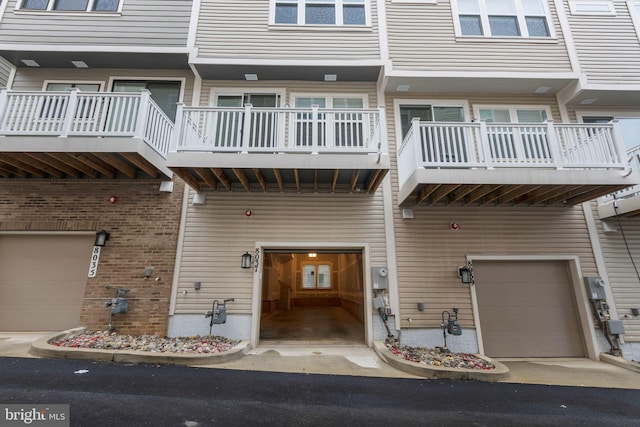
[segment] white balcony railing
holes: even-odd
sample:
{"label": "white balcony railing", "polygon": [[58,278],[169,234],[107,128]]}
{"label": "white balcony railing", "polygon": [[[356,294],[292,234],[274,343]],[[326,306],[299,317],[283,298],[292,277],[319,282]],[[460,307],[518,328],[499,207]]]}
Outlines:
{"label": "white balcony railing", "polygon": [[381,136],[380,121],[381,113],[379,109],[322,109],[317,107],[307,108],[259,108],[248,105],[242,108],[212,107],[178,107],[177,131],[171,151],[181,152],[190,151],[247,153],[251,152],[274,153],[297,152],[318,154],[324,152],[353,153],[378,153],[385,149]]}
{"label": "white balcony railing", "polygon": [[[640,185],[634,185],[634,186],[621,190],[605,196],[599,199],[599,204],[605,204],[610,202],[615,199],[619,199],[631,197],[636,196],[640,193]],[[639,145],[627,151],[627,160],[629,161],[631,169],[635,171],[640,171],[640,145]]]}
{"label": "white balcony railing", "polygon": [[483,121],[470,123],[455,123],[421,122],[416,118],[398,151],[398,162],[399,178],[401,185],[416,168],[537,168],[541,167],[560,169],[623,169],[628,166],[616,124],[555,124],[551,122],[536,124],[489,123]]}
{"label": "white balcony railing", "polygon": [[0,135],[43,136],[71,137],[78,136],[111,137],[137,137],[143,140],[158,153],[166,158],[170,143],[174,125],[150,97],[150,92],[145,90],[135,93],[86,93],[74,89],[69,92],[15,92],[3,90],[0,94]]}

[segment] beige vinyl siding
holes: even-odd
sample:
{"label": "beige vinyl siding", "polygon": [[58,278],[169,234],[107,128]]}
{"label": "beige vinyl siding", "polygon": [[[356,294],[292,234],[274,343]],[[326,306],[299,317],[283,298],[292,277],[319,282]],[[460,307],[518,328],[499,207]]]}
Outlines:
{"label": "beige vinyl siding", "polygon": [[554,2],[548,1],[553,26],[557,40],[524,39],[511,40],[496,38],[477,41],[464,40],[464,37],[456,38],[450,0],[441,1],[432,4],[396,3],[387,0],[387,17],[389,52],[395,69],[434,71],[448,70],[467,71],[512,71],[535,72],[571,72],[571,66],[563,36],[558,20]]}
{"label": "beige vinyl siding", "polygon": [[[468,285],[462,285],[457,275],[457,267],[465,264],[467,255],[507,256],[512,255],[565,256],[578,255],[583,274],[588,275],[596,274],[596,267],[581,206],[564,208],[472,206],[457,207],[435,206],[422,206],[414,208],[415,219],[402,219],[397,203],[398,182],[395,155],[391,155],[391,174],[394,197],[394,223],[397,260],[400,313],[402,327],[439,327],[441,322],[441,311],[458,307],[464,328],[474,326],[470,291]],[[467,97],[424,94],[419,96],[398,96],[399,99],[433,100],[436,105],[438,99],[456,99],[467,100],[472,114],[475,104],[495,104],[550,107],[553,121],[561,122],[556,99],[552,96],[473,95]],[[397,149],[394,98],[389,95],[386,100],[387,123],[390,152],[394,154]],[[459,231],[450,231],[450,223],[459,223]],[[417,303],[423,303],[426,309],[421,312],[417,310]]]}
{"label": "beige vinyl siding", "polygon": [[[603,233],[602,221],[597,221],[599,241],[605,261],[609,283],[614,299],[617,312],[625,327],[624,341],[635,342],[640,342],[640,317],[634,317],[631,313],[631,308],[640,308],[640,279],[637,275],[625,246],[624,240],[621,232]],[[640,217],[621,217],[620,222],[628,243],[630,251],[636,265],[640,270]],[[612,225],[619,229],[618,223],[615,217],[606,220]],[[595,217],[598,218],[594,203],[592,205]]]}
{"label": "beige vinyl siding", "polygon": [[[473,326],[473,321],[470,291],[468,285],[463,285],[457,275],[457,267],[465,264],[467,255],[510,256],[514,255],[531,256],[559,256],[578,255],[583,275],[594,275],[597,271],[581,207],[564,208],[480,207],[435,207],[423,206],[414,209],[415,220],[402,220],[397,208],[395,214],[395,230],[401,318],[403,327],[438,327],[441,321],[441,311],[459,307],[463,326]],[[451,231],[449,225],[453,222],[459,224],[459,231]],[[426,306],[423,312],[417,311],[417,303],[422,303]],[[412,318],[413,322],[409,324],[406,318]]]}
{"label": "beige vinyl siding", "polygon": [[39,91],[43,90],[43,85],[45,81],[59,81],[80,82],[84,81],[97,82],[103,82],[105,92],[111,89],[107,87],[110,77],[114,77],[118,79],[138,79],[153,78],[170,80],[172,79],[185,78],[186,82],[184,92],[184,104],[190,105],[193,93],[194,79],[193,75],[190,71],[174,70],[145,70],[123,69],[92,69],[79,71],[74,69],[33,69],[19,68],[16,74],[12,88],[15,91]]}
{"label": "beige vinyl siding", "polygon": [[564,2],[581,68],[582,73],[586,75],[588,83],[613,83],[638,84],[640,80],[640,42],[634,26],[625,0],[613,0],[616,16],[598,15],[571,15],[569,10],[568,1]]}
{"label": "beige vinyl siding", "polygon": [[10,77],[13,66],[2,58],[0,58],[0,88],[6,88],[7,86],[8,81]]}
{"label": "beige vinyl siding", "polygon": [[[386,255],[382,200],[381,191],[374,194],[315,194],[207,193],[206,205],[192,206],[191,193],[186,220],[182,253],[179,268],[176,313],[205,313],[214,299],[235,298],[234,303],[229,305],[229,313],[251,314],[254,269],[244,270],[240,268],[241,255],[247,251],[254,254],[256,242],[291,242],[291,247],[304,246],[306,242],[343,243],[368,244],[370,249],[370,263],[375,266],[386,265]],[[194,293],[192,284],[197,281],[202,282],[202,289]],[[249,219],[244,214],[246,209],[251,209],[253,214]]]}
{"label": "beige vinyl siding", "polygon": [[15,11],[18,0],[9,0],[5,13],[0,22],[0,44],[8,43],[25,45],[106,45],[186,47],[192,4],[192,0],[166,0],[158,1],[136,0],[124,0],[122,14],[69,13],[22,11]]}
{"label": "beige vinyl siding", "polygon": [[199,57],[219,59],[265,59],[284,60],[288,59],[359,60],[380,59],[376,2],[372,0],[371,27],[345,29],[338,26],[322,26],[321,28],[269,25],[269,0],[247,0],[228,2],[203,0],[198,25],[196,44]]}

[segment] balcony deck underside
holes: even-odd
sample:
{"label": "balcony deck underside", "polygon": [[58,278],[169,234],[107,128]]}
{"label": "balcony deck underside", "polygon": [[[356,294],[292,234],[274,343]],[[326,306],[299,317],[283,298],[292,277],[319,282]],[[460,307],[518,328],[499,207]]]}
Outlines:
{"label": "balcony deck underside", "polygon": [[128,178],[171,178],[172,172],[164,166],[165,159],[138,138],[117,138],[71,137],[67,138],[7,136],[0,138],[0,177],[9,178]]}
{"label": "balcony deck underside", "polygon": [[429,205],[443,204],[448,205],[484,205],[511,206],[515,205],[534,206],[563,206],[580,204],[633,185],[638,181],[638,174],[620,170],[555,170],[551,169],[533,170],[512,169],[508,170],[449,170],[445,169],[431,170],[425,169],[416,171],[400,189],[399,200],[400,206],[407,207],[424,204]]}
{"label": "balcony deck underside", "polygon": [[197,190],[208,188],[219,191],[268,192],[356,192],[371,193],[376,191],[389,169],[389,160],[387,155],[353,154],[320,154],[316,155],[306,154],[257,154],[171,153],[168,159],[169,167],[191,187]]}
{"label": "balcony deck underside", "polygon": [[617,209],[615,209],[613,201],[610,201],[604,204],[598,205],[598,214],[601,219],[611,218],[617,215],[620,216],[626,216],[630,217],[635,216],[640,216],[640,195],[633,195],[627,197],[621,198],[617,200]]}

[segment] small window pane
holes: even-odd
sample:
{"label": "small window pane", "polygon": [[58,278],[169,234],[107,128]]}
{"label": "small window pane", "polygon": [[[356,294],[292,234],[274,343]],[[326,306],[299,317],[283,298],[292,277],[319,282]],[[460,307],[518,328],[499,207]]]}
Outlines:
{"label": "small window pane", "polygon": [[303,288],[308,289],[312,289],[316,287],[315,269],[315,265],[303,265]]}
{"label": "small window pane", "polygon": [[326,289],[327,288],[331,288],[331,270],[329,265],[318,265],[318,272],[317,287]]}
{"label": "small window pane", "polygon": [[54,4],[54,9],[57,10],[80,11],[86,11],[88,4],[88,0],[56,0]]}
{"label": "small window pane", "polygon": [[541,123],[547,120],[547,115],[545,110],[516,110],[517,117],[518,123]]}
{"label": "small window pane", "polygon": [[23,9],[42,10],[46,10],[47,6],[48,0],[24,0],[21,7]]}
{"label": "small window pane", "polygon": [[534,37],[546,37],[550,36],[549,30],[547,24],[545,17],[531,17],[529,16],[525,18],[529,35],[529,36]]}
{"label": "small window pane", "polygon": [[345,5],[343,8],[343,25],[362,25],[366,24],[366,20],[365,11],[364,5]]}
{"label": "small window pane", "polygon": [[76,84],[75,86],[78,90],[86,92],[97,92],[101,89],[99,84]]}
{"label": "small window pane", "polygon": [[333,108],[356,108],[360,109],[363,108],[363,99],[359,98],[333,98]]}
{"label": "small window pane", "polygon": [[489,16],[489,22],[492,36],[520,36],[519,28],[517,22],[517,16]]}
{"label": "small window pane", "polygon": [[275,12],[275,23],[286,24],[297,24],[298,9],[297,5],[293,4],[277,4]]}
{"label": "small window pane", "polygon": [[482,25],[480,16],[470,15],[461,15],[460,17],[461,35],[483,35]]}
{"label": "small window pane", "polygon": [[522,0],[523,9],[525,15],[533,15],[544,16],[545,12],[542,0]]}
{"label": "small window pane", "polygon": [[295,107],[298,108],[310,108],[314,105],[318,105],[320,109],[321,108],[325,108],[326,104],[326,100],[323,98],[296,98],[295,103]]}
{"label": "small window pane", "polygon": [[333,5],[311,4],[307,4],[305,10],[305,24],[314,24],[335,25],[335,6]]}
{"label": "small window pane", "polygon": [[487,11],[489,15],[516,15],[516,11],[515,6],[513,0],[486,0]]}
{"label": "small window pane", "polygon": [[433,107],[434,121],[443,122],[463,122],[464,118],[463,109],[460,107]]}
{"label": "small window pane", "polygon": [[119,0],[95,0],[93,8],[94,11],[117,11],[118,9],[119,4]]}
{"label": "small window pane", "polygon": [[511,121],[510,117],[509,110],[493,109],[480,109],[479,113],[480,115],[480,119],[488,122],[503,123],[510,123]]}
{"label": "small window pane", "polygon": [[460,14],[471,15],[480,15],[480,10],[479,5],[477,0],[458,0],[457,4],[458,6],[458,10]]}

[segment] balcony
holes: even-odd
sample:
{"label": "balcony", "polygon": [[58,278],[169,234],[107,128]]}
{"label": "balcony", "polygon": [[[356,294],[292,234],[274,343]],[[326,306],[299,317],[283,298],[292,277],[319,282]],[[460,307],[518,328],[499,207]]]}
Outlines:
{"label": "balcony", "polygon": [[398,150],[399,185],[399,202],[401,206],[446,204],[517,205],[575,205],[638,184],[638,175],[629,168],[616,124],[555,124],[551,122],[536,124],[488,123],[484,122],[462,123],[415,122]]}
{"label": "balcony", "polygon": [[179,107],[174,141],[167,160],[169,168],[196,190],[206,188],[223,191],[269,192],[352,192],[373,193],[389,170],[389,158],[382,125],[383,109],[266,108],[247,106],[238,108],[216,107]]}
{"label": "balcony", "polygon": [[[602,197],[598,201],[598,210],[600,218],[603,219],[618,215],[623,216],[635,216],[640,215],[640,185],[635,185]],[[634,171],[640,171],[640,145],[627,151],[627,158],[630,163],[631,167]]]}
{"label": "balcony", "polygon": [[172,172],[164,166],[173,130],[173,123],[150,98],[148,91],[133,93],[92,93],[80,92],[74,89],[70,92],[0,92],[0,177],[73,178],[117,178],[172,177]]}

